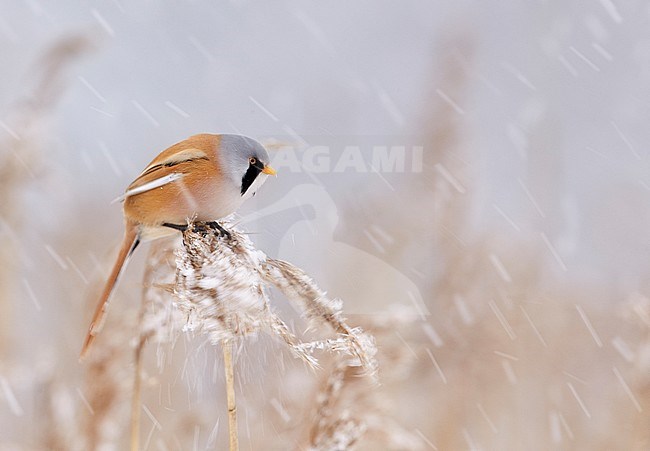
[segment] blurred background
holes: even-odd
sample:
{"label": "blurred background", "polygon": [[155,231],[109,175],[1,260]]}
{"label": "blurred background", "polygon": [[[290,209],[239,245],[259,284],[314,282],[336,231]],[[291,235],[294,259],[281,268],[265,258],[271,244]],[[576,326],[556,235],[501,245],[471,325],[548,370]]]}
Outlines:
{"label": "blurred background", "polygon": [[[365,427],[356,449],[531,449],[650,449],[650,261],[650,156],[650,6],[641,0],[491,2],[457,1],[256,2],[252,1],[133,1],[48,3],[32,0],[3,3],[0,18],[0,293],[0,450],[127,449],[135,341],[148,251],[140,249],[123,278],[93,360],[78,364],[78,354],[94,303],[123,232],[120,205],[111,203],[158,152],[190,135],[203,132],[243,133],[266,143],[279,173],[239,213],[257,246],[271,256],[292,261],[314,276],[324,290],[343,299],[351,322],[372,331],[378,342],[381,386],[367,386],[350,376],[335,404],[333,418],[355,418]],[[227,427],[219,354],[199,337],[180,335],[170,342],[144,348],[141,449],[226,449]],[[308,370],[272,339],[263,335],[242,345],[237,361],[241,449],[340,449],[315,442],[318,394],[334,369]],[[299,315],[283,298],[274,297],[273,306],[303,329]],[[397,164],[380,160],[384,147]]]}

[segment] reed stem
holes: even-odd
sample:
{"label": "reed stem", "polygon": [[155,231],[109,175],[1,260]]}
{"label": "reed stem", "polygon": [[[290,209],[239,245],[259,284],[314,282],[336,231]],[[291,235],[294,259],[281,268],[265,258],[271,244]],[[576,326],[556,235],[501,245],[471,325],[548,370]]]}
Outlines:
{"label": "reed stem", "polygon": [[231,340],[224,340],[222,346],[223,348],[224,364],[226,379],[227,401],[229,425],[229,447],[230,451],[239,451],[237,426],[236,407],[234,384],[234,372],[232,360],[232,349],[233,345]]}
{"label": "reed stem", "polygon": [[133,390],[131,409],[131,428],[130,451],[139,451],[140,422],[141,402],[141,381],[142,359],[142,352],[145,342],[144,338],[141,338],[135,351],[135,362]]}

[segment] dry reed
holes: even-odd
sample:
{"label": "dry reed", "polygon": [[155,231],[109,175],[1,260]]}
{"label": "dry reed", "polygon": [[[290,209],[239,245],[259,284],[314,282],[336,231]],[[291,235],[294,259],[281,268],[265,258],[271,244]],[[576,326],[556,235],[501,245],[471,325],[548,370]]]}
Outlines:
{"label": "dry reed", "polygon": [[[27,288],[27,294],[33,297],[33,292],[22,272],[29,258],[29,245],[24,240],[35,213],[27,207],[24,192],[51,174],[51,167],[44,165],[50,141],[48,125],[66,89],[67,74],[71,67],[94,48],[87,34],[72,34],[55,40],[36,61],[29,65],[25,79],[31,79],[22,97],[12,100],[7,113],[1,119],[3,137],[0,141],[0,237],[2,243],[0,253],[0,373],[9,377],[7,385],[32,386],[40,414],[36,419],[27,422],[29,427],[40,426],[37,433],[26,433],[18,423],[0,418],[8,436],[17,433],[25,437],[24,443],[4,444],[4,434],[0,432],[0,448],[21,449],[30,445],[36,449],[44,446],[48,449],[82,449],[83,435],[80,431],[74,397],[71,393],[61,372],[49,364],[29,362],[26,368],[17,353],[26,337],[33,338],[31,328],[15,327],[20,323],[14,315],[14,307],[26,301],[18,295],[20,280]],[[22,331],[30,331],[28,335],[22,335]]]}
{"label": "dry reed", "polygon": [[[215,232],[201,224],[188,224],[188,230],[183,233],[183,244],[176,251],[176,274],[173,283],[167,279],[152,283],[154,269],[166,266],[163,261],[169,255],[159,251],[152,251],[147,261],[143,309],[140,322],[140,336],[136,357],[138,362],[142,357],[141,351],[146,341],[173,342],[180,327],[187,332],[199,332],[206,335],[212,344],[221,346],[224,351],[230,431],[231,449],[236,449],[238,440],[232,367],[228,353],[234,343],[248,336],[254,336],[263,331],[274,336],[287,345],[294,356],[313,368],[318,367],[317,352],[325,351],[344,356],[344,366],[357,368],[358,375],[368,375],[374,380],[377,370],[373,338],[360,328],[349,326],[343,316],[341,302],[332,300],[302,271],[289,263],[270,258],[255,248],[247,236],[225,222],[227,234]],[[296,303],[313,329],[325,328],[331,331],[322,338],[307,342],[301,341],[272,309],[267,292],[269,286],[274,286]],[[133,413],[132,429],[136,438],[140,415]],[[134,404],[139,403],[139,394],[135,391]],[[136,372],[136,388],[141,376]]]}
{"label": "dry reed", "polygon": [[[543,249],[532,242],[528,231],[516,236],[492,230],[470,231],[476,191],[470,154],[463,152],[464,121],[451,106],[433,94],[424,125],[429,152],[425,157],[425,177],[394,185],[413,200],[413,205],[399,205],[376,220],[394,239],[382,258],[400,268],[406,258],[420,268],[431,268],[422,282],[428,307],[437,314],[420,324],[417,320],[379,325],[365,319],[361,324],[376,337],[380,352],[369,359],[367,334],[341,324],[340,312],[301,273],[249,250],[230,257],[245,276],[253,274],[254,283],[232,288],[240,294],[253,287],[254,301],[233,297],[246,313],[242,319],[211,303],[217,276],[202,264],[187,267],[177,283],[172,270],[165,279],[148,271],[144,307],[136,348],[136,388],[141,381],[140,366],[145,343],[175,343],[182,328],[206,331],[216,341],[267,331],[287,343],[293,353],[315,366],[315,353],[322,349],[344,351],[318,357],[323,370],[310,399],[301,390],[294,405],[286,401],[283,414],[299,425],[304,438],[298,449],[444,449],[648,449],[650,400],[650,308],[645,284],[634,296],[617,289],[614,302],[629,300],[624,310],[610,305],[589,305],[591,289],[569,279],[570,290],[543,276],[549,267]],[[106,347],[93,350],[98,360],[89,364],[81,398],[54,373],[34,384],[32,392],[44,394],[41,412],[46,419],[43,446],[32,446],[28,438],[13,444],[0,437],[0,449],[67,449],[120,448],[128,378],[125,373],[129,323],[117,317],[117,334],[105,333]],[[22,252],[12,234],[20,220],[20,190],[40,171],[39,156],[43,121],[60,91],[60,73],[80,47],[64,44],[52,54],[63,64],[49,63],[40,83],[56,83],[33,89],[35,101],[20,104],[17,114],[7,123],[20,138],[4,141],[0,179],[4,239],[0,288],[1,319],[10,322],[8,290],[15,282],[15,256]],[[435,63],[446,72],[433,83],[436,89],[463,106],[471,86],[471,49],[463,38],[446,43],[443,58]],[[334,335],[303,344],[282,319],[272,315],[269,300],[255,290],[267,284],[277,286],[300,305],[307,318],[334,331]],[[195,257],[228,239],[199,235],[188,238],[198,244]],[[374,357],[382,364],[382,386],[357,377],[359,370],[375,371]],[[259,450],[274,438],[261,422],[251,425]],[[149,442],[142,447],[165,449],[191,448],[191,440]],[[266,380],[267,392],[291,379],[284,375]],[[170,293],[177,289],[184,305],[185,318],[174,305]],[[199,421],[194,417],[187,420],[188,426],[169,427],[172,436],[183,428],[193,431]],[[278,414],[260,400],[256,405],[267,419]],[[1,340],[6,350],[12,329],[3,324]],[[456,179],[456,187],[439,175],[442,167]],[[286,449],[297,443],[292,435],[276,447]],[[12,386],[23,369],[5,373]],[[140,415],[140,398],[133,397],[133,417]],[[165,259],[148,258],[149,267],[164,266]],[[406,224],[394,221],[395,215],[419,219]],[[354,226],[361,233],[367,218],[358,218]],[[374,211],[381,212],[385,198],[377,198]],[[433,199],[434,207],[429,214],[421,208]],[[245,245],[234,231],[235,248]],[[2,358],[2,369],[12,366],[11,359]],[[347,365],[348,358],[363,366],[357,369]],[[192,257],[180,255],[178,259],[192,263]],[[503,271],[495,271],[495,255]],[[200,283],[205,269],[208,281]]]}
{"label": "dry reed", "polygon": [[26,218],[22,204],[23,200],[22,191],[39,177],[47,170],[42,164],[43,147],[47,142],[45,135],[46,122],[65,91],[66,71],[93,47],[88,35],[71,35],[58,40],[51,45],[35,64],[37,81],[24,97],[14,102],[10,114],[0,122],[9,135],[0,141],[0,234],[3,244],[0,248],[0,335],[0,357],[10,349],[11,300],[9,295],[15,287],[14,282],[20,279],[16,275],[20,259],[15,257],[23,255],[23,246],[20,241],[21,228]]}
{"label": "dry reed", "polygon": [[[361,367],[369,375],[376,376],[375,348],[372,337],[359,328],[350,327],[343,317],[341,301],[332,301],[303,271],[287,262],[270,258],[255,248],[247,236],[224,223],[229,235],[211,232],[196,232],[190,227],[183,235],[183,246],[177,254],[177,278],[175,293],[178,307],[187,317],[186,330],[199,329],[208,335],[213,343],[247,336],[264,330],[278,337],[288,345],[293,354],[311,366],[318,365],[313,353],[318,349],[348,354],[354,357],[353,364]],[[307,343],[301,342],[289,329],[282,319],[273,312],[266,292],[268,284],[275,286],[290,299],[296,302],[312,326],[328,326],[334,333],[334,337]]]}

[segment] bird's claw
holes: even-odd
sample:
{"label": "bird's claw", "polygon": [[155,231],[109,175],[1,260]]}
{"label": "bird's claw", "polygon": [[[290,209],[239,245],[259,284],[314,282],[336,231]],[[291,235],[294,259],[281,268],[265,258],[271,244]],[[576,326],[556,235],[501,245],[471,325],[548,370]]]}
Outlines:
{"label": "bird's claw", "polygon": [[[215,221],[211,221],[209,222],[197,222],[192,225],[192,230],[204,236],[213,231],[217,231],[219,235],[229,239],[231,238],[231,233],[217,222]],[[187,231],[189,226],[187,225],[181,225],[168,223],[164,223],[163,226],[167,227],[183,232]]]}
{"label": "bird's claw", "polygon": [[211,222],[202,223],[204,224],[211,229],[214,230],[218,231],[219,234],[224,237],[228,239],[232,238],[231,237],[231,233],[217,222],[215,220]]}

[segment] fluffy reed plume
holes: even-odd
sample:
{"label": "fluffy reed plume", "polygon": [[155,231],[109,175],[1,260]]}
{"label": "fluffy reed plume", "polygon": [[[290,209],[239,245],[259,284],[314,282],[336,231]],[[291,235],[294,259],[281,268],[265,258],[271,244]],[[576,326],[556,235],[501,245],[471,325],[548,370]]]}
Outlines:
{"label": "fluffy reed plume", "polygon": [[[362,330],[348,325],[342,313],[342,303],[330,299],[304,272],[287,262],[271,259],[255,248],[247,236],[227,224],[228,234],[216,232],[202,224],[189,224],[175,255],[175,274],[169,272],[170,260],[170,246],[163,245],[152,250],[147,262],[139,338],[136,351],[136,373],[132,415],[132,443],[139,443],[139,390],[142,350],[146,342],[174,343],[180,330],[205,334],[211,343],[223,346],[229,410],[231,449],[238,449],[236,431],[232,358],[230,352],[232,344],[246,337],[265,332],[278,338],[289,347],[293,355],[314,368],[320,366],[315,354],[319,351],[328,351],[341,358],[345,367],[354,366],[358,379],[374,380],[377,370],[373,337]],[[318,339],[307,341],[301,340],[273,310],[267,292],[270,286],[276,287],[288,298],[296,302],[313,330],[327,328],[330,332],[320,331]],[[358,378],[369,374],[369,378]]]}
{"label": "fluffy reed plume", "polygon": [[[361,329],[350,327],[342,316],[342,303],[330,299],[303,271],[287,262],[273,259],[256,249],[248,237],[235,229],[228,227],[228,234],[206,231],[196,232],[191,224],[183,236],[183,246],[177,253],[177,274],[175,292],[178,307],[187,317],[186,330],[200,330],[208,335],[213,343],[247,336],[263,330],[282,339],[296,356],[312,366],[318,365],[314,354],[316,350],[326,350],[353,356],[351,364],[362,367],[364,374],[375,376],[377,368],[373,338]],[[266,291],[269,285],[275,286],[288,298],[296,302],[312,326],[328,326],[334,333],[333,337],[306,343],[299,340],[280,317],[273,312]]]}
{"label": "fluffy reed plume", "polygon": [[[289,347],[295,355],[314,368],[318,363],[313,354],[316,349],[324,349],[354,356],[353,365],[361,366],[367,374],[374,376],[376,372],[375,351],[372,338],[359,329],[350,328],[342,318],[341,303],[331,301],[304,272],[289,263],[272,259],[254,248],[252,242],[244,235],[233,229],[225,233],[195,232],[191,224],[183,235],[184,246],[177,254],[177,273],[176,294],[179,308],[187,314],[188,319],[187,328],[191,330],[199,328],[208,335],[213,343],[221,343],[224,351],[229,419],[230,451],[238,449],[238,441],[232,358],[232,342],[236,338],[254,334],[263,329],[281,338]],[[278,288],[289,298],[299,303],[306,317],[313,325],[322,324],[330,326],[335,333],[335,338],[309,343],[301,343],[287,326],[271,309],[264,284],[271,284]],[[338,431],[344,428],[346,433],[334,434],[337,438],[359,437],[361,425],[352,420],[333,426]]]}
{"label": "fluffy reed plume", "polygon": [[377,341],[379,350],[377,356],[382,368],[382,384],[379,386],[366,378],[360,378],[358,368],[351,366],[345,356],[335,356],[323,380],[318,386],[312,418],[308,424],[309,428],[307,448],[314,451],[350,450],[358,446],[364,449],[419,450],[424,448],[424,443],[420,437],[400,424],[390,400],[391,391],[397,387],[401,388],[413,376],[412,372],[416,367],[413,352],[401,338],[400,331],[416,326],[419,316],[396,312],[391,318],[369,317],[364,321],[364,327],[371,332]]}
{"label": "fluffy reed plume", "polygon": [[345,360],[338,360],[330,372],[317,397],[316,418],[310,432],[310,450],[319,451],[349,450],[356,444],[366,431],[367,425],[362,419],[352,414],[349,409],[337,409],[344,386],[346,375],[351,368]]}

